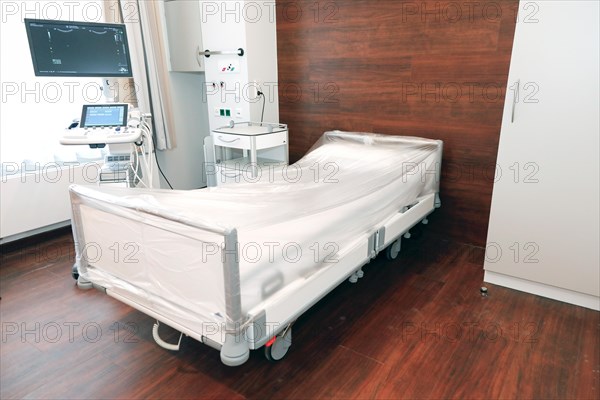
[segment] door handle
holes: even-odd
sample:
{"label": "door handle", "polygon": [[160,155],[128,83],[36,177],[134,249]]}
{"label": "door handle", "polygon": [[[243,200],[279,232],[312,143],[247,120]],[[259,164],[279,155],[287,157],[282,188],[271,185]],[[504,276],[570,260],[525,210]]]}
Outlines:
{"label": "door handle", "polygon": [[515,113],[516,105],[518,101],[520,89],[520,78],[516,83],[516,87],[514,91],[513,101],[512,105],[511,122],[512,123],[514,123],[515,117]]}
{"label": "door handle", "polygon": [[236,138],[231,140],[227,140],[222,137],[223,136],[218,136],[219,137],[217,138],[223,142],[228,143],[232,143],[236,142],[240,140],[240,138]]}

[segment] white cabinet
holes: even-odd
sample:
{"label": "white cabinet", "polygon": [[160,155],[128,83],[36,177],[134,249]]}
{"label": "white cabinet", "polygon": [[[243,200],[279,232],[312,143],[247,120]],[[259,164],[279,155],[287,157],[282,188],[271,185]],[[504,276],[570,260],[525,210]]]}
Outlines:
{"label": "white cabinet", "polygon": [[600,159],[599,48],[599,3],[595,1],[548,1],[535,3],[521,2],[513,50],[499,146],[497,173],[493,193],[485,266],[485,281],[596,309],[600,309],[599,206]]}
{"label": "white cabinet", "polygon": [[182,0],[166,0],[164,4],[165,20],[166,24],[170,63],[170,70],[174,72],[199,72],[204,71],[204,57],[200,56],[198,52],[203,51],[201,25],[201,12],[198,1]]}
{"label": "white cabinet", "polygon": [[279,176],[282,167],[288,165],[288,130],[286,125],[275,123],[239,123],[232,126],[219,128],[212,131],[210,139],[205,142],[205,151],[208,162],[206,167],[211,166],[211,171],[207,171],[207,181],[209,186],[216,186],[227,183],[254,182],[274,179],[277,172]]}

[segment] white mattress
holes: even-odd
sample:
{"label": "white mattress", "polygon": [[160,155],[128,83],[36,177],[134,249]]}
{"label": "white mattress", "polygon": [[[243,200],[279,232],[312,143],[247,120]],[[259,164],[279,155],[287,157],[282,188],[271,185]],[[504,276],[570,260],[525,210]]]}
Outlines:
{"label": "white mattress", "polygon": [[[225,311],[221,254],[212,254],[222,242],[222,231],[237,228],[239,241],[241,298],[243,313],[256,312],[271,300],[284,295],[287,287],[330,265],[360,241],[364,241],[386,220],[421,196],[437,191],[436,172],[440,163],[441,142],[426,139],[356,133],[330,132],[325,134],[307,155],[288,169],[288,176],[264,174],[259,183],[243,183],[193,191],[178,191],[84,187],[72,187],[73,202],[82,206],[82,221],[78,240],[94,243],[92,250],[101,249],[101,256],[90,261],[89,278],[94,282],[150,304],[161,312],[177,316],[190,323],[222,322]],[[125,254],[134,254],[135,262],[124,262]],[[120,250],[117,258],[114,250],[116,242]]]}

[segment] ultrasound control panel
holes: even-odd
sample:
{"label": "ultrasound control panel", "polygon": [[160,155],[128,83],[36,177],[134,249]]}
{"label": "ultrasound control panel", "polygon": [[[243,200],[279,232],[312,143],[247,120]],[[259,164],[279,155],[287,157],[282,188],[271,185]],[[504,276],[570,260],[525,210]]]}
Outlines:
{"label": "ultrasound control panel", "polygon": [[127,143],[138,142],[141,136],[141,132],[140,128],[128,126],[128,104],[114,104],[92,104],[83,106],[81,119],[78,127],[66,130],[60,141],[61,144],[68,145],[80,145],[84,144],[93,145]]}

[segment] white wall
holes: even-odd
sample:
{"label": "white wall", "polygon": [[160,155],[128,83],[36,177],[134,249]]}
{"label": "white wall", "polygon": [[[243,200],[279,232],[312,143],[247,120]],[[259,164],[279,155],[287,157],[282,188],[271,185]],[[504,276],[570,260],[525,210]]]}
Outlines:
{"label": "white wall", "polygon": [[[203,167],[204,160],[203,145],[204,137],[209,136],[207,108],[204,88],[204,73],[192,73],[170,72],[173,97],[173,113],[176,135],[176,147],[170,150],[158,151],[157,155],[163,171],[175,189],[197,189],[206,186],[206,178]],[[167,188],[168,186],[163,182],[160,187]]]}
{"label": "white wall", "polygon": [[51,164],[40,164],[32,166],[26,171],[17,171],[4,175],[0,181],[0,243],[11,241],[58,226],[68,225],[71,217],[71,207],[68,188],[72,184],[95,184],[98,174],[98,163],[80,164],[73,163],[69,167],[57,168]]}
{"label": "white wall", "polygon": [[[81,169],[72,167],[56,168],[57,163],[76,162],[82,164],[91,159],[102,159],[103,153],[99,150],[92,150],[85,146],[60,146],[59,139],[73,120],[80,118],[82,104],[103,102],[100,78],[50,77],[35,77],[23,18],[31,18],[103,22],[103,17],[101,1],[88,1],[85,5],[76,2],[59,0],[51,2],[18,2],[2,1],[2,22],[0,26],[0,74],[2,82],[0,109],[0,160],[3,165],[0,186],[0,243],[62,225],[66,225],[70,219],[69,183],[87,183],[81,173]],[[92,179],[94,174],[90,168]]]}

